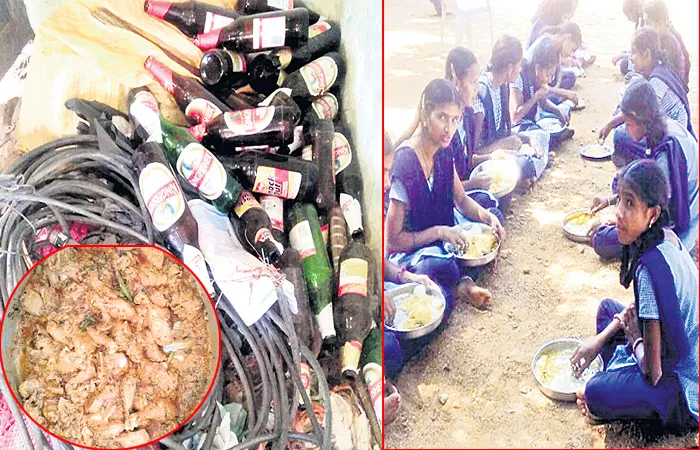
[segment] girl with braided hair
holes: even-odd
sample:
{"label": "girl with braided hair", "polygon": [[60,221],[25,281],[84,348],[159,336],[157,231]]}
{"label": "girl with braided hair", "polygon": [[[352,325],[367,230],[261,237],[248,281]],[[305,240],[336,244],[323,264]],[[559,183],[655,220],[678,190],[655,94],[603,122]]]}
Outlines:
{"label": "girl with braided hair", "polygon": [[[620,140],[616,134],[613,161],[619,168],[634,160],[644,158],[656,160],[662,169],[670,186],[669,194],[671,219],[673,231],[678,235],[686,250],[691,251],[696,244],[698,233],[698,144],[694,137],[678,123],[665,117],[651,84],[645,80],[636,80],[631,83],[624,96],[620,106],[630,143]],[[592,239],[593,249],[603,258],[620,258],[622,248],[615,225],[604,225],[596,229]],[[594,197],[592,208],[597,209],[601,206],[608,206],[616,202],[618,181],[613,180],[613,195],[606,198]]]}
{"label": "girl with braided hair", "polygon": [[597,335],[584,341],[573,354],[571,360],[573,372],[580,373],[600,354],[604,362],[604,370],[596,374],[577,395],[577,403],[582,413],[593,423],[623,420],[654,421],[669,429],[698,428],[698,271],[692,259],[675,234],[667,228],[670,220],[668,200],[669,187],[665,173],[655,160],[642,159],[633,162],[624,168],[619,177],[619,200],[616,215],[620,241],[623,245],[620,282],[626,288],[633,284],[635,302],[627,307],[611,299],[601,301],[596,320]]}
{"label": "girl with braided hair", "polygon": [[662,0],[652,0],[643,4],[644,19],[647,25],[653,28],[658,32],[661,46],[665,51],[668,61],[669,66],[672,68],[683,83],[686,93],[688,89],[690,66],[690,59],[688,51],[680,35],[670,21],[668,10],[665,4]]}

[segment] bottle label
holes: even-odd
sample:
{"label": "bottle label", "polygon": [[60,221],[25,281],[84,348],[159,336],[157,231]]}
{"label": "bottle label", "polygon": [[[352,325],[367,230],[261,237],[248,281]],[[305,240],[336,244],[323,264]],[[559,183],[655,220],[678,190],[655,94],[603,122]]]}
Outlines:
{"label": "bottle label", "polygon": [[203,33],[207,33],[211,31],[220,29],[232,23],[236,19],[229,17],[220,15],[210,12],[206,12],[205,20],[205,24],[204,28]]}
{"label": "bottle label", "polygon": [[289,237],[290,243],[293,248],[298,251],[302,260],[310,256],[316,255],[316,251],[310,226],[308,219],[297,224],[290,230]]}
{"label": "bottle label", "polygon": [[246,152],[255,151],[268,153],[272,151],[271,147],[267,145],[261,145],[259,146],[247,146],[237,147],[235,148],[237,152]]}
{"label": "bottle label", "polygon": [[358,258],[350,258],[341,262],[338,289],[338,293],[339,297],[348,294],[356,294],[367,298],[367,292],[368,262]]}
{"label": "bottle label", "polygon": [[176,167],[178,172],[195,188],[206,198],[210,200],[215,200],[220,196],[226,187],[227,178],[227,174],[222,164],[215,156],[199,143],[190,143],[182,151],[177,160]]}
{"label": "bottle label", "polygon": [[284,46],[286,34],[286,19],[283,15],[282,17],[277,17],[257,18],[253,19],[253,48],[254,50]]}
{"label": "bottle label", "polygon": [[160,163],[150,163],[144,168],[139,176],[139,187],[154,225],[158,231],[163,232],[169,228],[181,217],[185,210],[185,201],[179,185],[169,168]]}
{"label": "bottle label", "polygon": [[362,344],[356,340],[351,340],[346,342],[340,350],[341,355],[342,372],[350,371],[356,373],[358,372],[359,362],[362,348]]}
{"label": "bottle label", "polygon": [[208,273],[204,257],[199,249],[186,243],[183,249],[183,263],[192,270],[202,283],[210,296],[214,295],[215,292]]}
{"label": "bottle label", "polygon": [[240,53],[227,50],[223,50],[230,55],[232,65],[230,70],[233,72],[246,72],[247,68],[247,63],[244,55]]}
{"label": "bottle label", "polygon": [[288,88],[278,88],[269,95],[261,102],[257,106],[262,107],[270,106],[270,104],[276,95],[280,92],[284,93],[285,94],[290,97],[291,97],[292,93],[292,90]]}
{"label": "bottle label", "polygon": [[308,38],[310,39],[319,35],[331,29],[331,25],[325,21],[318,21],[318,22],[310,26],[308,32]]}
{"label": "bottle label", "polygon": [[292,143],[288,144],[289,152],[293,152],[301,148],[304,143],[303,132],[303,126],[300,125],[294,128],[294,134],[293,132],[294,139]]}
{"label": "bottle label", "polygon": [[269,229],[265,228],[260,228],[257,232],[254,238],[254,243],[258,243],[266,241],[274,241],[274,239]]}
{"label": "bottle label", "polygon": [[265,166],[258,166],[256,173],[256,177],[253,186],[253,191],[258,193],[291,199],[296,198],[300,190],[302,179],[302,174],[297,172]]}
{"label": "bottle label", "polygon": [[[332,303],[329,303],[321,308],[320,312],[315,313],[319,329],[323,340],[336,335],[336,332],[334,324],[333,310]],[[358,361],[359,359],[359,353],[358,355]]]}
{"label": "bottle label", "polygon": [[141,91],[135,95],[129,107],[129,114],[135,118],[138,123],[146,132],[149,136],[148,140],[162,143],[162,132],[159,114],[159,109],[157,101],[151,92],[145,91]]}
{"label": "bottle label", "polygon": [[326,246],[328,245],[329,233],[329,224],[323,224],[325,225],[321,225],[320,230],[321,228],[321,233],[324,243],[325,247]]}
{"label": "bottle label", "polygon": [[275,107],[273,106],[254,108],[236,111],[232,111],[224,113],[224,118],[227,128],[237,136],[257,134],[265,130],[271,123],[274,115]]}
{"label": "bottle label", "polygon": [[[308,395],[310,393],[311,375],[311,369],[309,365],[304,362],[300,362],[300,378],[302,382],[302,386]],[[300,393],[299,399],[299,403],[303,405],[303,398]]]}
{"label": "bottle label", "polygon": [[294,0],[267,0],[267,2],[268,6],[276,8],[282,10],[289,10],[294,8]]}
{"label": "bottle label", "polygon": [[336,176],[351,164],[352,158],[352,152],[347,138],[342,133],[335,132],[333,140],[334,172]]}
{"label": "bottle label", "polygon": [[237,217],[241,218],[249,209],[254,208],[261,208],[261,205],[249,191],[243,191],[240,196],[234,208],[234,211]]}
{"label": "bottle label", "polygon": [[341,192],[340,196],[340,205],[342,209],[344,217],[348,226],[349,235],[351,235],[357,231],[363,231],[362,220],[362,213],[361,206],[358,200],[347,194]]}
{"label": "bottle label", "polygon": [[374,409],[381,424],[382,416],[382,379],[383,379],[381,366],[380,366],[375,363],[369,363],[364,366],[363,371],[364,378],[370,397]]}
{"label": "bottle label", "polygon": [[270,196],[261,196],[260,203],[262,207],[266,212],[270,218],[273,229],[279,230],[280,232],[284,232],[283,211],[283,201],[280,197]]}
{"label": "bottle label", "polygon": [[319,96],[325,93],[336,81],[338,74],[338,68],[336,62],[330,57],[326,56],[322,56],[299,69],[309,91],[312,96]]}
{"label": "bottle label", "polygon": [[306,145],[302,150],[301,156],[303,160],[311,161],[313,160],[313,156],[312,147],[311,145]]}
{"label": "bottle label", "polygon": [[189,118],[200,124],[204,124],[208,123],[223,112],[220,109],[210,101],[201,98],[197,98],[188,104],[185,110],[185,115]]}
{"label": "bottle label", "polygon": [[316,99],[312,103],[312,107],[318,118],[323,119],[334,119],[338,113],[339,105],[337,98],[331,93],[327,93],[322,96]]}
{"label": "bottle label", "polygon": [[[291,62],[293,57],[293,53],[290,47],[283,47],[275,52],[280,62],[281,69],[288,67]],[[283,80],[278,77],[278,85],[281,85]],[[281,74],[284,71],[280,71]]]}

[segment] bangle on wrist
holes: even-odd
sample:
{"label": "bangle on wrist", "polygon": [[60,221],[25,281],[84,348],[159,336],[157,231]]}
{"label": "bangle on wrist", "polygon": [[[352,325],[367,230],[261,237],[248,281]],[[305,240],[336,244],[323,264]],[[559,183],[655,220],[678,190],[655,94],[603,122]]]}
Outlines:
{"label": "bangle on wrist", "polygon": [[641,337],[640,337],[636,339],[632,345],[632,352],[635,353],[636,353],[636,349],[639,344],[643,342],[643,338]]}

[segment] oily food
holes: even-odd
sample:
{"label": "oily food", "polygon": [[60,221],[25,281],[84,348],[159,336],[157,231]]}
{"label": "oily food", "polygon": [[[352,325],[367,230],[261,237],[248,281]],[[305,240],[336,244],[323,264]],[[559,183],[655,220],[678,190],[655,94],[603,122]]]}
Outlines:
{"label": "oily food", "polygon": [[589,214],[585,212],[580,212],[573,215],[567,220],[564,226],[565,230],[572,235],[581,236],[587,236],[593,224],[599,220],[599,219],[597,214]]}
{"label": "oily food", "polygon": [[397,313],[397,317],[394,323],[397,329],[407,331],[414,330],[433,323],[440,315],[444,306],[438,297],[433,296],[426,292],[425,288],[421,285],[416,287],[413,292],[396,299]]}
{"label": "oily food", "polygon": [[478,227],[476,231],[472,230],[477,227],[473,227],[473,229],[461,231],[462,236],[466,239],[466,246],[457,248],[455,252],[458,257],[468,259],[477,259],[489,254],[498,248],[498,239],[491,229]]}
{"label": "oily food", "polygon": [[570,393],[585,387],[586,383],[598,372],[602,369],[601,361],[597,358],[593,360],[589,367],[584,370],[580,377],[576,377],[572,369],[570,359],[574,352],[574,348],[563,348],[544,353],[539,357],[535,365],[535,374],[538,380],[546,387],[554,391],[562,393]]}
{"label": "oily food", "polygon": [[51,256],[35,269],[18,300],[20,308],[13,343],[13,353],[19,357],[19,397],[27,413],[50,431],[72,442],[93,447],[120,448],[143,444],[166,434],[184,422],[205,396],[211,377],[212,352],[205,307],[206,295],[192,274],[174,260],[155,248],[136,248],[122,249],[106,248],[66,248]]}

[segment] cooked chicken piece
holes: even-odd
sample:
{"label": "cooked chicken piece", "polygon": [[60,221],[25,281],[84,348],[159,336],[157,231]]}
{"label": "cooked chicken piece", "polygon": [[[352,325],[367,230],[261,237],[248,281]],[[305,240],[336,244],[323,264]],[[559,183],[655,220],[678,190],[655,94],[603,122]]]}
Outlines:
{"label": "cooked chicken piece", "polygon": [[127,417],[133,407],[138,381],[133,375],[128,375],[122,379],[120,385],[120,390],[122,405],[125,413],[125,417]]}
{"label": "cooked chicken piece", "polygon": [[182,287],[176,295],[171,296],[170,308],[181,320],[185,320],[197,317],[201,317],[201,312],[203,308],[203,303],[201,297],[192,289],[188,287]]}
{"label": "cooked chicken piece", "polygon": [[148,296],[144,290],[139,290],[134,296],[134,303],[135,305],[146,306],[150,303]]}
{"label": "cooked chicken piece", "polygon": [[151,384],[155,386],[156,390],[162,393],[162,396],[166,397],[174,392],[177,387],[177,375],[173,373],[169,373],[167,369],[167,364],[163,363],[155,363],[148,361],[144,361],[139,368],[139,376],[143,384]]}
{"label": "cooked chicken piece", "polygon": [[22,309],[35,316],[39,316],[42,315],[44,302],[42,298],[39,293],[31,289],[25,289],[25,290],[21,297],[21,305]]}
{"label": "cooked chicken piece", "polygon": [[155,339],[150,331],[146,331],[142,342],[143,346],[142,348],[145,350],[146,357],[150,360],[156,362],[162,362],[168,359],[166,355],[156,343]]}
{"label": "cooked chicken piece", "polygon": [[96,342],[86,333],[80,332],[76,332],[71,337],[74,351],[79,354],[87,356],[91,354],[97,347]]}
{"label": "cooked chicken piece", "polygon": [[152,303],[156,305],[164,308],[168,306],[168,299],[167,299],[162,291],[154,291],[149,294],[148,300]]}
{"label": "cooked chicken piece", "polygon": [[46,326],[46,330],[53,339],[62,344],[66,345],[70,345],[70,330],[65,326],[60,325],[53,321],[48,321]]}
{"label": "cooked chicken piece", "polygon": [[124,423],[115,421],[112,421],[98,427],[96,429],[102,437],[106,437],[113,438],[117,437],[121,432],[125,431]]}
{"label": "cooked chicken piece", "polygon": [[93,394],[97,373],[93,364],[88,363],[84,369],[67,381],[65,386],[66,394],[72,401],[79,403],[83,403],[92,392]]}
{"label": "cooked chicken piece", "polygon": [[168,421],[176,418],[177,410],[175,404],[169,400],[160,398],[150,403],[144,408],[128,416],[126,427],[128,429],[133,429],[141,426],[145,426],[149,421]]}
{"label": "cooked chicken piece", "polygon": [[92,327],[88,327],[86,330],[87,333],[94,342],[99,345],[104,347],[108,354],[112,354],[118,351],[118,347],[114,340],[109,337],[104,333],[100,332]]}
{"label": "cooked chicken piece", "polygon": [[119,443],[121,447],[130,447],[147,444],[151,439],[149,435],[145,429],[141,429],[136,431],[123,433],[116,438]]}
{"label": "cooked chicken piece", "polygon": [[117,377],[127,371],[129,367],[129,363],[128,359],[124,353],[118,352],[119,353],[109,354],[104,356],[105,369],[107,374],[113,377]]}
{"label": "cooked chicken piece", "polygon": [[58,413],[58,400],[47,400],[44,404],[42,411],[43,416],[46,418],[49,423],[53,423],[57,422],[59,418]]}
{"label": "cooked chicken piece", "polygon": [[27,355],[31,363],[41,365],[46,364],[47,360],[57,355],[61,348],[61,345],[47,334],[45,333],[40,333],[33,338],[30,343],[31,347],[27,347]]}
{"label": "cooked chicken piece", "polygon": [[54,367],[60,374],[70,374],[80,369],[85,364],[85,357],[68,349],[68,347],[64,347],[60,352]]}
{"label": "cooked chicken piece", "polygon": [[166,274],[161,270],[157,269],[152,266],[141,265],[139,268],[138,275],[139,280],[143,286],[160,286],[166,283],[168,278]]}
{"label": "cooked chicken piece", "polygon": [[153,248],[141,248],[140,251],[145,256],[147,261],[151,263],[155,268],[160,269],[162,268],[166,256],[163,251]]}
{"label": "cooked chicken piece", "polygon": [[118,391],[116,387],[109,385],[90,396],[84,406],[85,412],[89,414],[95,414],[101,412],[102,409],[106,409],[113,402],[118,399]]}
{"label": "cooked chicken piece", "polygon": [[111,295],[108,297],[104,297],[100,299],[96,300],[95,304],[102,312],[115,319],[131,321],[135,319],[136,315],[136,312],[134,308],[128,301],[115,296],[116,295]]}
{"label": "cooked chicken piece", "polygon": [[18,388],[20,395],[24,398],[28,398],[35,394],[35,393],[39,392],[43,390],[41,382],[37,379],[33,378],[29,378],[20,384],[19,389]]}
{"label": "cooked chicken piece", "polygon": [[148,308],[148,324],[155,341],[160,347],[172,343],[172,335],[171,322],[170,318],[171,314],[169,310],[155,305],[150,305]]}

